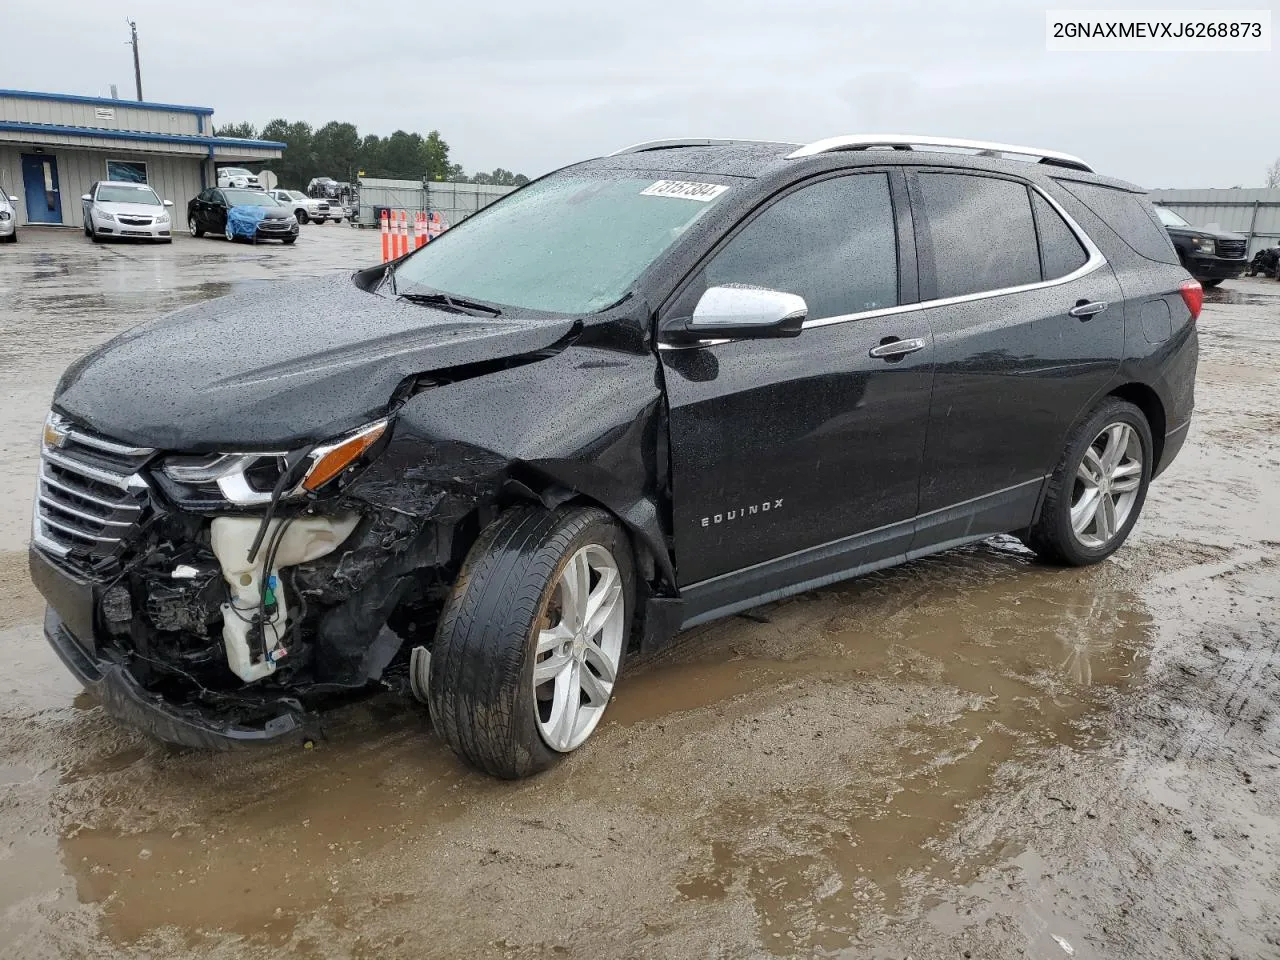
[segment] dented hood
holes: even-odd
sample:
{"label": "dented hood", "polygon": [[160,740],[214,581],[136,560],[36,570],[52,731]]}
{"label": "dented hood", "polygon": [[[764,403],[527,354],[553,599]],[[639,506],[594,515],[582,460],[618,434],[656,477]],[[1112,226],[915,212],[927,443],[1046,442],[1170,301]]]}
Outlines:
{"label": "dented hood", "polygon": [[249,449],[284,449],[327,438],[382,415],[397,385],[412,375],[528,353],[552,346],[572,331],[575,320],[473,317],[389,299],[361,290],[346,276],[266,284],[178,311],[126,331],[73,364],[59,384],[53,405],[62,413],[109,436],[138,445],[194,452]]}

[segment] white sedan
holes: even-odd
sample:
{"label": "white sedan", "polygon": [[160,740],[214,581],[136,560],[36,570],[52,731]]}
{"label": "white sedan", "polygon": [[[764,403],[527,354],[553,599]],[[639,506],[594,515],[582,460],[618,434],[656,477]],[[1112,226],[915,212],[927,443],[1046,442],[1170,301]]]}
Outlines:
{"label": "white sedan", "polygon": [[168,200],[161,200],[152,188],[144,183],[102,181],[93,184],[89,192],[82,196],[82,216],[84,233],[96,242],[113,237],[147,239],[162,242],[172,242],[170,209],[174,205]]}

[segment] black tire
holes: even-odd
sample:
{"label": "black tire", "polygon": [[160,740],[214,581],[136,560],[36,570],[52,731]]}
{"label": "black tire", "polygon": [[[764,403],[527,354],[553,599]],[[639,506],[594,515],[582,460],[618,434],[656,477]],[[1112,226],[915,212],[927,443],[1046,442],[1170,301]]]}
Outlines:
{"label": "black tire", "polygon": [[480,770],[503,779],[523,778],[549,768],[565,755],[548,747],[538,729],[538,708],[533,683],[537,629],[547,615],[562,569],[580,548],[593,543],[606,547],[616,563],[622,584],[624,642],[618,665],[620,673],[625,657],[635,597],[632,549],[626,533],[604,510],[565,506],[553,512],[533,507],[508,510],[484,530],[469,552],[442,613],[432,651],[427,700],[434,727],[459,757]]}
{"label": "black tire", "polygon": [[4,238],[4,242],[11,243],[17,243],[18,239],[18,233],[16,227],[12,234]]}
{"label": "black tire", "polygon": [[1200,281],[1201,284],[1204,289],[1210,289],[1218,287],[1223,281],[1222,279],[1205,279]]}
{"label": "black tire", "polygon": [[85,220],[82,225],[83,232],[86,237],[91,237],[91,231],[88,220]]}
{"label": "black tire", "polygon": [[223,231],[225,239],[229,242],[235,242],[236,238],[231,226],[228,222]]}
{"label": "black tire", "polygon": [[104,239],[94,228],[90,227],[89,236],[94,243],[102,243]]}
{"label": "black tire", "polygon": [[295,216],[300,225],[308,223],[309,215],[305,209],[300,208],[295,211]]}
{"label": "black tire", "polygon": [[204,236],[205,232],[204,228],[200,226],[196,218],[193,216],[188,219],[188,228],[192,237],[196,238],[200,238]]}
{"label": "black tire", "polygon": [[[1038,517],[1030,528],[1017,534],[1045,562],[1070,566],[1084,566],[1099,563],[1122,545],[1140,516],[1149,485],[1153,466],[1153,444],[1149,425],[1142,411],[1134,405],[1118,398],[1108,397],[1070,432],[1063,455],[1050,478],[1047,491]],[[1103,545],[1089,547],[1078,539],[1072,527],[1070,513],[1077,482],[1077,473],[1086,452],[1107,426],[1124,422],[1134,428],[1141,446],[1142,460],[1140,479],[1135,498],[1125,521]]]}

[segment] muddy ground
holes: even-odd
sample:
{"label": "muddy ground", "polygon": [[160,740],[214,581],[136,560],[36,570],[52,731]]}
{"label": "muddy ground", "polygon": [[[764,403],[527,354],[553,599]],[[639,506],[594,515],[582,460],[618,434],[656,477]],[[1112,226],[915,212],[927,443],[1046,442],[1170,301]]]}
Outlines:
{"label": "muddy ground", "polygon": [[95,247],[77,234],[28,232],[0,255],[0,831],[0,957],[512,957],[1223,958],[1280,958],[1280,284],[1238,280],[1213,293],[1202,317],[1198,411],[1185,452],[1154,486],[1143,518],[1127,547],[1093,570],[1041,568],[1012,541],[999,540],[811,593],[690,632],[659,659],[632,664],[593,744],[545,776],[511,785],[463,769],[433,735],[424,711],[388,696],[343,710],[317,747],[220,756],[166,748],[116,724],[79,691],[40,638],[40,602],[26,579],[24,548],[39,425],[60,368],[93,343],[142,318],[246,283],[320,272],[376,257],[376,236],[311,225],[294,249],[178,238],[171,248]]}

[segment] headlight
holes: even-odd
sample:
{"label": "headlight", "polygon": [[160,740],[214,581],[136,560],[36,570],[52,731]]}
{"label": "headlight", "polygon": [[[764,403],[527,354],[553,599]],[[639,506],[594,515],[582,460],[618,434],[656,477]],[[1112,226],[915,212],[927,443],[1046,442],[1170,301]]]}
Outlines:
{"label": "headlight", "polygon": [[287,218],[287,222],[291,225],[296,225],[298,221],[295,215],[290,214]]}
{"label": "headlight", "polygon": [[1192,238],[1192,244],[1200,253],[1208,255],[1214,255],[1216,251],[1215,241],[1210,238]]}
{"label": "headlight", "polygon": [[161,213],[156,217],[154,222],[157,224],[165,224],[170,222],[170,217],[168,213]]}
{"label": "headlight", "polygon": [[[186,487],[214,485],[225,500],[237,505],[256,505],[270,502],[275,487],[288,468],[289,454],[282,452],[258,452],[254,453],[229,453],[188,456],[171,456],[164,461],[162,469],[168,478]],[[385,433],[389,421],[382,419],[313,449],[296,468],[298,477],[281,495],[286,499],[318,492],[348,469],[356,465],[361,458]]]}
{"label": "headlight", "polygon": [[99,219],[107,221],[114,221],[115,217],[110,213],[95,207],[96,208],[92,208],[92,214]]}

